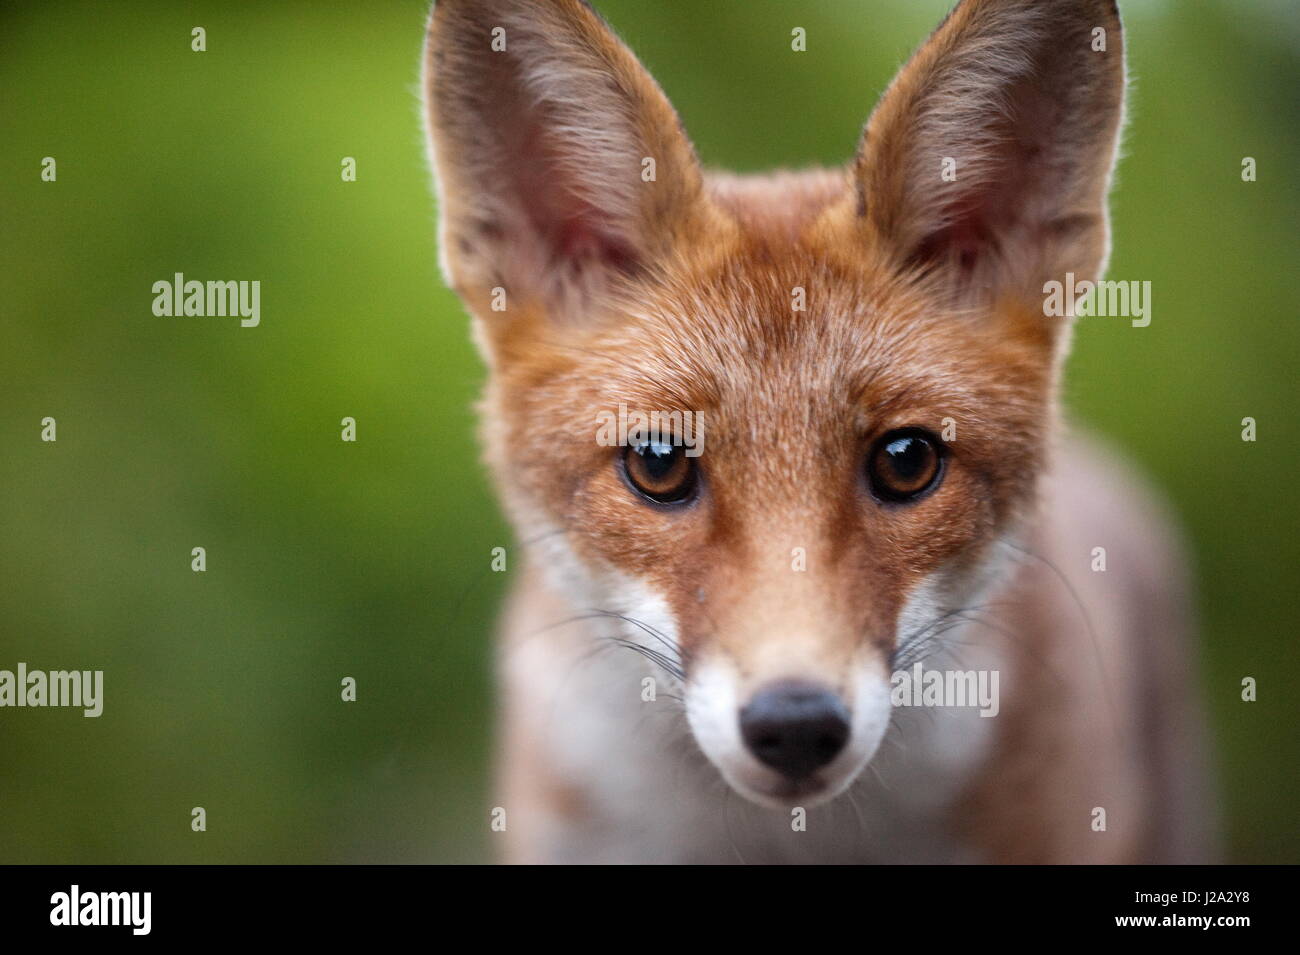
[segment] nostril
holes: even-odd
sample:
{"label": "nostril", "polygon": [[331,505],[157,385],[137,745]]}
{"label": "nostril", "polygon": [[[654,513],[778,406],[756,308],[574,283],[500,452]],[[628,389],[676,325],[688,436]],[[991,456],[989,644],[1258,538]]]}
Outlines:
{"label": "nostril", "polygon": [[751,752],[762,762],[792,779],[801,779],[830,762],[841,752],[850,735],[849,715],[838,696],[826,689],[805,683],[784,682],[769,686],[758,692],[740,714],[741,735]]}

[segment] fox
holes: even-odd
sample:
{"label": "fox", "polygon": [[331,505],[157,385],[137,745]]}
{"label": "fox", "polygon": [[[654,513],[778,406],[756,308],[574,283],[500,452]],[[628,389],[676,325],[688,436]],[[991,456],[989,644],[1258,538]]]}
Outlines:
{"label": "fox", "polygon": [[[497,695],[493,839],[503,862],[534,864],[1147,863],[1210,861],[1217,851],[1205,729],[1198,699],[1190,571],[1168,506],[1124,457],[1068,420],[1059,394],[1075,316],[1043,308],[1047,283],[1103,276],[1109,251],[1108,195],[1120,145],[1127,82],[1121,16],[1114,0],[960,0],[885,88],[844,167],[743,175],[705,169],[665,93],[603,18],[584,0],[437,0],[429,16],[422,65],[423,114],[436,200],[440,269],[465,306],[487,374],[478,412],[485,463],[518,543],[495,649]],[[996,706],[902,705],[900,687],[918,668],[995,676]],[[602,440],[599,421],[622,414],[669,424]],[[698,426],[693,449],[671,431],[688,414]]]}

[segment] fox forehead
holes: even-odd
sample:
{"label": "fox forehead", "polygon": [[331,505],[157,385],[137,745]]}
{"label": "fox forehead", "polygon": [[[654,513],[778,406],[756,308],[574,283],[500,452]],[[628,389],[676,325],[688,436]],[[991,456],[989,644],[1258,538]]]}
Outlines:
{"label": "fox forehead", "polygon": [[542,322],[535,337],[517,332],[511,360],[497,367],[498,385],[511,395],[507,411],[522,422],[536,412],[575,437],[593,431],[594,412],[624,404],[632,411],[697,411],[712,444],[772,442],[776,433],[856,437],[881,427],[917,425],[940,431],[944,420],[976,426],[983,420],[1033,436],[1050,392],[1050,370],[1034,337],[1006,333],[1009,323],[1034,327],[1032,316],[1018,315],[1013,304],[998,322],[983,314],[962,314],[927,296],[922,287],[901,279],[889,262],[876,262],[833,226],[836,205],[852,199],[840,173],[818,172],[755,177],[713,176],[710,190],[739,228],[685,244],[688,254],[670,263],[651,280],[639,282],[598,316],[571,315],[562,330]]}

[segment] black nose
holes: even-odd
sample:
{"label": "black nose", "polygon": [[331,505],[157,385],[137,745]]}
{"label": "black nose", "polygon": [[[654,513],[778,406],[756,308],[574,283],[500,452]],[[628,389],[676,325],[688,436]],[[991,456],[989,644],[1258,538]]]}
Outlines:
{"label": "black nose", "polygon": [[843,748],[850,734],[849,714],[835,694],[818,686],[794,682],[782,682],[760,690],[740,712],[740,729],[745,743],[760,761],[792,779],[802,779],[831,761]]}

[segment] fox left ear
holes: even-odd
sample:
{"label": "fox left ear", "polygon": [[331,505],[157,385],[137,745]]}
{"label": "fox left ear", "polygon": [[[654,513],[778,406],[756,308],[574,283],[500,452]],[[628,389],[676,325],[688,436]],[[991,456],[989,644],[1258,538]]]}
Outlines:
{"label": "fox left ear", "polygon": [[872,241],[902,269],[925,275],[962,304],[988,304],[1007,295],[1041,300],[1043,283],[1071,271],[1081,278],[1096,279],[1108,251],[1106,198],[1122,117],[1125,76],[1120,18],[1114,0],[963,0],[894,79],[867,126],[854,168],[858,207]]}
{"label": "fox left ear", "polygon": [[429,132],[439,194],[443,267],[450,281],[492,329],[507,333],[511,325],[485,304],[495,285],[551,320],[568,321],[596,297],[629,278],[653,273],[704,215],[703,180],[693,149],[664,93],[631,53],[583,0],[439,0],[430,19],[424,76]]}

